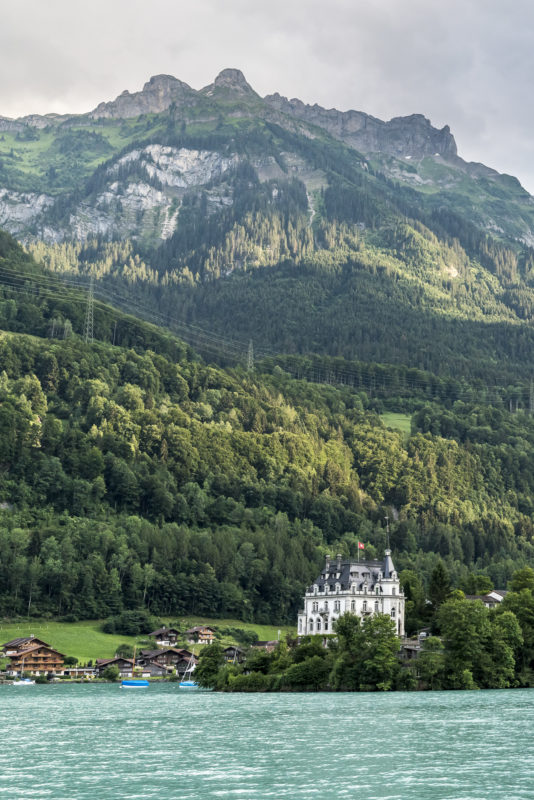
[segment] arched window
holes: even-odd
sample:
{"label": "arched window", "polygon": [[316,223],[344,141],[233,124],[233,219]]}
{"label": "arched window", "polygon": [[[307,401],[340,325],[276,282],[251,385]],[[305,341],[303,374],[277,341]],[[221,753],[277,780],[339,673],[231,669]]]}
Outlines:
{"label": "arched window", "polygon": [[316,624],[316,630],[319,631],[321,630],[321,620],[319,619],[317,619]]}
{"label": "arched window", "polygon": [[395,619],[396,612],[395,608],[392,608],[391,611],[391,618],[394,619]]}
{"label": "arched window", "polygon": [[313,633],[314,627],[313,623],[313,619],[309,619],[309,632],[312,633]]}
{"label": "arched window", "polygon": [[351,603],[351,611],[355,611],[355,600],[352,600]]}
{"label": "arched window", "polygon": [[374,608],[375,612],[378,612],[379,610],[379,602],[377,601],[375,601]]}
{"label": "arched window", "polygon": [[324,622],[324,630],[327,631],[328,629],[328,622],[327,618]]}

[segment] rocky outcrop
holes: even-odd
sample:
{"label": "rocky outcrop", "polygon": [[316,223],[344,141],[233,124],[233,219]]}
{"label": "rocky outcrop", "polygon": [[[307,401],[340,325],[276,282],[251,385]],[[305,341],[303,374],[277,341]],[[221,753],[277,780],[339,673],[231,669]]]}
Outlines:
{"label": "rocky outcrop", "polygon": [[22,234],[38,220],[45,210],[53,204],[53,199],[46,194],[22,193],[0,188],[0,228],[4,228],[14,235]]}
{"label": "rocky outcrop", "polygon": [[202,151],[186,148],[177,148],[153,144],[146,147],[142,150],[133,150],[126,154],[109,169],[110,173],[118,172],[124,165],[136,161],[144,168],[148,176],[165,186],[170,186],[183,189],[193,186],[199,186],[204,185],[218,178],[231,167],[237,164],[238,156],[224,157],[213,151]]}
{"label": "rocky outcrop", "polygon": [[240,70],[233,68],[228,68],[223,70],[218,74],[213,83],[205,87],[201,90],[201,94],[211,96],[220,91],[226,92],[239,97],[260,98],[257,94],[247,82],[244,75]]}
{"label": "rocky outcrop", "polygon": [[446,158],[454,158],[457,153],[456,144],[448,126],[438,130],[423,115],[415,114],[405,117],[397,117],[385,122],[362,112],[352,110],[343,112],[333,109],[328,110],[318,105],[307,105],[297,99],[288,100],[277,93],[263,98],[267,104],[278,111],[325,129],[332,135],[363,153],[382,152],[398,157],[407,157],[420,158],[437,154]]}
{"label": "rocky outcrop", "polygon": [[141,114],[162,112],[166,110],[173,104],[179,107],[194,99],[196,92],[185,83],[169,75],[158,75],[150,78],[140,92],[130,93],[127,89],[113,101],[100,103],[89,115],[90,118],[132,118]]}

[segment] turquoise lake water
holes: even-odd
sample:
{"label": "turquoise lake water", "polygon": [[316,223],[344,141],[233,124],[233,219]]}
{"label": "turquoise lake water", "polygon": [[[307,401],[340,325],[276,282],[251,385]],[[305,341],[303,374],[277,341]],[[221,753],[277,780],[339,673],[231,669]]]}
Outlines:
{"label": "turquoise lake water", "polygon": [[232,695],[181,692],[175,684],[152,685],[146,690],[122,690],[116,685],[57,685],[24,687],[0,686],[2,733],[0,748],[0,796],[16,800],[23,798],[66,800],[105,800],[153,798],[193,800],[208,798],[259,798],[389,800],[511,800],[534,797],[534,690],[430,693]]}

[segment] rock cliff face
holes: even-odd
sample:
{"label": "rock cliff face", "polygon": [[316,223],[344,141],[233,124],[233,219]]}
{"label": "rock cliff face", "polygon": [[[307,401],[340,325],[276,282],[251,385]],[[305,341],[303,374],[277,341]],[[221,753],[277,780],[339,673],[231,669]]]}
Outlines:
{"label": "rock cliff face", "polygon": [[437,154],[446,158],[454,158],[457,153],[456,144],[448,126],[440,130],[433,127],[428,119],[419,114],[403,117],[398,117],[386,122],[361,112],[352,110],[343,112],[333,109],[327,110],[318,105],[309,106],[296,99],[289,100],[276,93],[264,98],[266,103],[276,110],[327,130],[330,134],[343,141],[363,153],[381,152],[398,157],[407,157],[420,158]]}
{"label": "rock cliff face", "polygon": [[194,99],[196,92],[185,83],[171,76],[165,75],[160,75],[151,77],[140,92],[132,93],[126,90],[113,101],[100,103],[89,115],[90,118],[130,118],[147,113],[159,113],[169,108],[172,103],[181,106]]}

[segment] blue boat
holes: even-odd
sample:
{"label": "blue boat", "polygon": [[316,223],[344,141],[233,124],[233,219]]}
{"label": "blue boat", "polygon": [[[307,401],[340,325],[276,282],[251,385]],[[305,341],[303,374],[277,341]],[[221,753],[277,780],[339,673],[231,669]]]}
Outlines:
{"label": "blue boat", "polygon": [[179,684],[179,688],[182,689],[192,690],[197,689],[199,688],[199,684],[194,681],[190,680],[182,680]]}
{"label": "blue boat", "polygon": [[121,688],[145,688],[150,686],[149,681],[142,679],[126,679],[121,682]]}

